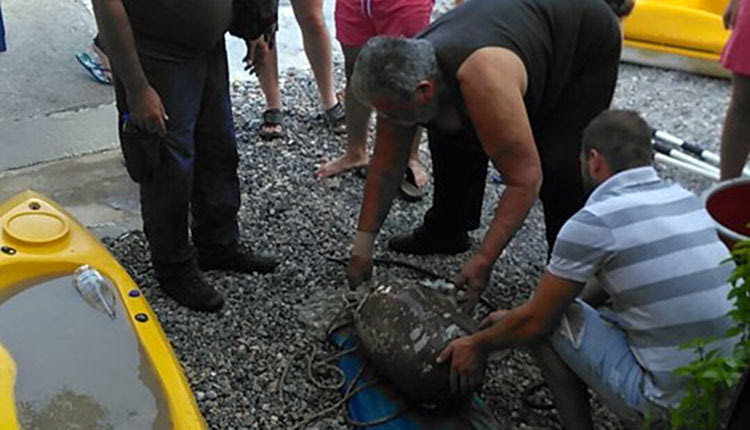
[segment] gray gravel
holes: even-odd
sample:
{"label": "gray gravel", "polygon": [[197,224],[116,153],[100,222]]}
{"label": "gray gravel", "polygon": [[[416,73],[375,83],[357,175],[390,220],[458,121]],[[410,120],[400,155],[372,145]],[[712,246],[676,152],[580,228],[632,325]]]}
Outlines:
{"label": "gray gravel", "polygon": [[[344,140],[329,133],[318,113],[315,84],[307,72],[290,72],[284,76],[283,96],[286,112],[286,139],[263,143],[256,132],[263,101],[256,82],[234,85],[233,97],[241,163],[240,168],[242,203],[240,222],[243,239],[256,250],[281,255],[283,262],[275,274],[260,276],[210,272],[207,279],[228,298],[224,310],[218,316],[192,312],[178,306],[155,287],[143,234],[139,231],[104,241],[145,292],[183,366],[210,429],[291,429],[306,416],[332,405],[339,397],[335,392],[318,389],[308,381],[305,359],[316,344],[326,353],[332,352],[320,335],[330,315],[339,305],[344,283],[343,267],[326,261],[325,255],[347,256],[355,225],[364,181],[351,174],[320,182],[311,175],[318,159],[339,155]],[[623,64],[614,106],[639,110],[652,125],[715,150],[729,93],[727,81]],[[544,266],[545,250],[541,212],[538,204],[495,268],[487,299],[504,308],[526,300]],[[522,390],[542,377],[528,353],[520,349],[491,364],[482,394],[499,417],[510,417],[514,428],[560,428],[554,411],[532,411],[521,402]],[[412,257],[388,254],[384,239],[418,224],[430,201],[429,197],[415,205],[396,200],[375,249],[378,255],[410,261],[446,276],[452,276],[471,253],[450,257]],[[661,173],[698,192],[710,185],[708,181],[668,168]],[[321,430],[346,428],[341,413],[335,413],[307,427]],[[595,402],[597,428],[620,429],[613,416]],[[486,227],[500,187],[491,184],[487,187],[484,221]],[[418,276],[404,269],[378,268],[377,279]],[[423,144],[422,160],[430,161]],[[285,384],[278,386],[286,368]],[[473,234],[481,239],[483,228]]]}

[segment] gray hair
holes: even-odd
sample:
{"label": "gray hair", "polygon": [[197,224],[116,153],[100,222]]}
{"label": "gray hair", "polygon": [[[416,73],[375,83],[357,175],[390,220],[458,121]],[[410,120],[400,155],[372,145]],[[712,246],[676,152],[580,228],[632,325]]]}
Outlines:
{"label": "gray hair", "polygon": [[401,100],[410,100],[419,83],[423,80],[436,75],[438,70],[437,61],[434,49],[431,43],[422,39],[398,38],[383,36],[378,36],[369,40],[361,50],[356,61],[352,78],[353,90],[358,97],[371,102],[377,94],[385,94],[397,97]]}
{"label": "gray hair", "polygon": [[627,110],[605,110],[596,117],[586,128],[583,133],[582,148],[587,158],[591,148],[599,151],[607,163],[613,174],[628,169],[652,164],[653,152],[651,142],[651,131],[646,121],[635,112]]}

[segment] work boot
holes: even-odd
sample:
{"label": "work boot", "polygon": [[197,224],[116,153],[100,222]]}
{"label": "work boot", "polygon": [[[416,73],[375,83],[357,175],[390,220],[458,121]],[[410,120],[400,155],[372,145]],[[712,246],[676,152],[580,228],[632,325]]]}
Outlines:
{"label": "work boot", "polygon": [[193,270],[182,276],[168,278],[160,281],[160,286],[162,290],[180,304],[196,311],[215,312],[219,311],[222,307],[224,303],[223,296],[217,291],[205,282],[200,274],[197,270]]}
{"label": "work boot", "polygon": [[401,253],[421,255],[428,254],[457,254],[468,250],[470,245],[468,234],[464,232],[448,234],[449,235],[437,233],[433,231],[428,232],[423,224],[409,233],[404,233],[396,236],[389,240],[388,245],[389,249]]}
{"label": "work boot", "polygon": [[200,253],[198,259],[198,265],[200,269],[205,271],[212,270],[220,270],[233,271],[243,273],[259,273],[264,274],[273,272],[280,262],[274,257],[247,252],[236,251],[232,256],[223,258],[201,258]]}

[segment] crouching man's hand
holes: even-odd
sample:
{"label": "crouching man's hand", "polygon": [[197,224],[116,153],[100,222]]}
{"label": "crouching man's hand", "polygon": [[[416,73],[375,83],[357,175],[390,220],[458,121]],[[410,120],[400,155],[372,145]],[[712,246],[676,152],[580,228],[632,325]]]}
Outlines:
{"label": "crouching man's hand", "polygon": [[481,385],[484,371],[485,353],[477,343],[471,336],[466,336],[453,341],[442,351],[437,360],[438,363],[442,363],[450,359],[451,363],[450,384],[452,393],[466,395],[471,393]]}

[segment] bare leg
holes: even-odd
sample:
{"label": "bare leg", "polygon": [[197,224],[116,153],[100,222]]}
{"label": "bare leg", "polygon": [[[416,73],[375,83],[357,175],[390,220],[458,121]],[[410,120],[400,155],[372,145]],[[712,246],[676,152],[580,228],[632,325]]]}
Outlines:
{"label": "bare leg", "polygon": [[330,36],[323,17],[322,8],[322,0],[291,0],[296,19],[302,32],[304,48],[314,74],[319,91],[322,108],[327,111],[337,103],[333,82],[333,63]]}
{"label": "bare leg", "polygon": [[419,127],[416,132],[408,164],[408,168],[413,172],[415,180],[415,185],[419,188],[423,187],[429,180],[429,175],[422,165],[419,159],[419,146],[423,133],[423,128]]}
{"label": "bare leg", "polygon": [[[266,55],[263,66],[259,71],[257,75],[261,89],[265,96],[266,100],[266,109],[281,109],[281,102],[280,91],[278,83],[278,63],[276,45],[273,50],[269,50]],[[267,133],[282,132],[282,127],[279,125],[270,127],[262,126],[262,132]]]}
{"label": "bare leg", "polygon": [[732,95],[726,115],[721,138],[721,179],[724,180],[740,176],[750,151],[750,113],[750,76],[733,74],[732,83]]}
{"label": "bare leg", "polygon": [[564,428],[570,430],[582,430],[593,429],[588,392],[585,384],[559,357],[545,340],[532,347],[532,352],[553,395],[555,405]]}
{"label": "bare leg", "polygon": [[353,67],[361,47],[354,47],[342,46],[345,59],[345,69],[347,80],[345,96],[347,143],[344,154],[335,160],[324,163],[316,170],[315,175],[320,178],[333,176],[353,168],[366,165],[367,161],[366,147],[368,126],[371,112],[371,108],[360,103],[354,96],[348,83],[353,71]]}

